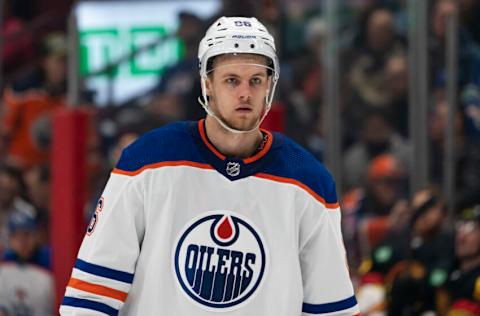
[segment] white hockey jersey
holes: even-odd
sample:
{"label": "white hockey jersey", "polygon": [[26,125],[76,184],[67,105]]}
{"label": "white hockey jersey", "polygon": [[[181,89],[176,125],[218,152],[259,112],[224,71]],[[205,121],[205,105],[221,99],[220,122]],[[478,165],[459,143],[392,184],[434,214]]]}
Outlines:
{"label": "white hockey jersey", "polygon": [[62,315],[208,316],[214,312],[229,316],[357,315],[358,308],[349,276],[340,227],[340,213],[332,177],[312,155],[281,134],[264,132],[269,137],[262,150],[249,159],[235,159],[223,156],[207,139],[203,120],[196,122],[181,122],[168,125],[147,134],[125,149],[105,188],[80,249],[60,310]]}
{"label": "white hockey jersey", "polygon": [[14,262],[4,262],[0,264],[0,315],[15,316],[54,316],[54,280],[51,272],[32,264],[22,264]]}

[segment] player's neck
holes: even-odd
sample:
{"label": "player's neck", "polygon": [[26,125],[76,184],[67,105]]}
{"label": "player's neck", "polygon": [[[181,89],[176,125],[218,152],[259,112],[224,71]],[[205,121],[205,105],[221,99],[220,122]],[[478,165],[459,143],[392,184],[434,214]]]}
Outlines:
{"label": "player's neck", "polygon": [[211,116],[207,116],[205,123],[206,133],[210,142],[223,154],[228,157],[247,158],[255,153],[262,139],[262,132],[258,129],[251,132],[238,134],[230,132],[224,128]]}

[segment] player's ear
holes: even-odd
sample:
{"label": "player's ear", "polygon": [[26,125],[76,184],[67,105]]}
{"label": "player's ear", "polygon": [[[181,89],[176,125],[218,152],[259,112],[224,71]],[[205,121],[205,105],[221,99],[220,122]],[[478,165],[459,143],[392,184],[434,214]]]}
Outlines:
{"label": "player's ear", "polygon": [[207,77],[205,81],[205,87],[206,95],[209,96],[211,95],[211,82],[209,77]]}

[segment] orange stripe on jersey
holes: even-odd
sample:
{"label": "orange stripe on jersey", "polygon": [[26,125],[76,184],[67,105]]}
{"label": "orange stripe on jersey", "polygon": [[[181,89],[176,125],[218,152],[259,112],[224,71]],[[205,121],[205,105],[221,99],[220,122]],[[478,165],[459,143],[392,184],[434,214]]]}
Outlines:
{"label": "orange stripe on jersey", "polygon": [[202,140],[209,149],[211,151],[219,158],[222,160],[224,160],[227,158],[217,150],[209,141],[206,135],[206,133],[204,129],[204,125],[203,124],[205,120],[203,119],[198,121],[198,126],[199,132],[201,136]]}
{"label": "orange stripe on jersey", "polygon": [[[271,147],[273,142],[273,137],[271,133],[266,130],[262,129],[260,130],[268,135],[267,141],[264,147],[257,153],[253,156],[248,158],[243,159],[243,163],[248,164],[254,162],[258,160],[267,154]],[[206,132],[204,127],[204,123],[205,119],[203,119],[198,121],[198,128],[201,138],[204,143],[219,159],[224,160],[226,159],[226,156],[221,153],[211,144],[206,135]]]}
{"label": "orange stripe on jersey", "polygon": [[263,129],[262,128],[262,132],[266,133],[268,135],[267,142],[262,150],[261,149],[258,153],[251,157],[246,159],[243,159],[243,162],[246,164],[254,162],[258,160],[264,156],[270,149],[272,145],[273,141],[273,137],[271,133]]}
{"label": "orange stripe on jersey", "polygon": [[181,161],[168,161],[151,164],[146,165],[139,169],[134,171],[127,171],[116,168],[113,169],[112,173],[120,174],[130,176],[134,176],[139,174],[145,170],[149,169],[153,169],[170,166],[189,166],[197,168],[206,169],[212,169],[214,168],[209,165],[190,161],[186,161],[185,160]]}
{"label": "orange stripe on jersey", "polygon": [[307,186],[304,184],[294,179],[277,176],[272,175],[263,173],[259,173],[254,175],[255,176],[261,178],[270,180],[278,182],[293,184],[305,190],[317,200],[323,204],[326,208],[331,209],[336,209],[339,207],[339,203],[327,203],[324,198],[323,198]]}
{"label": "orange stripe on jersey", "polygon": [[73,288],[94,294],[112,298],[125,302],[127,298],[128,294],[124,292],[104,286],[100,285],[94,284],[80,280],[79,279],[71,278],[68,284],[69,287]]}

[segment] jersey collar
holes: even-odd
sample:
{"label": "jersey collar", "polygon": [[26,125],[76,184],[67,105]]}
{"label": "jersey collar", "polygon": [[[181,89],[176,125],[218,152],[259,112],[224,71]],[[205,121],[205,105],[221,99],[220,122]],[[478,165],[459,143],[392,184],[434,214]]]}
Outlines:
{"label": "jersey collar", "polygon": [[195,127],[192,126],[192,132],[197,140],[197,144],[206,162],[213,166],[216,170],[232,181],[246,177],[261,171],[274,156],[275,148],[279,146],[278,141],[274,134],[261,128],[261,131],[268,136],[267,140],[262,149],[252,156],[247,158],[242,159],[226,156],[219,151],[210,141],[207,136],[205,126],[205,120],[203,119],[196,123]]}
{"label": "jersey collar", "polygon": [[[220,152],[210,141],[206,133],[205,123],[205,119],[201,119],[203,120],[198,121],[198,130],[202,140],[206,147],[216,156],[220,159],[225,161],[228,158]],[[273,141],[273,136],[268,130],[260,129],[264,134],[268,135],[267,142],[263,146],[263,148],[254,155],[248,158],[242,159],[243,163],[246,164],[252,163],[260,159],[266,155],[270,149],[272,145]]]}

